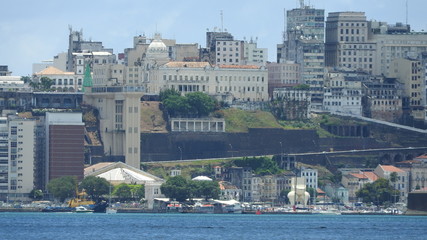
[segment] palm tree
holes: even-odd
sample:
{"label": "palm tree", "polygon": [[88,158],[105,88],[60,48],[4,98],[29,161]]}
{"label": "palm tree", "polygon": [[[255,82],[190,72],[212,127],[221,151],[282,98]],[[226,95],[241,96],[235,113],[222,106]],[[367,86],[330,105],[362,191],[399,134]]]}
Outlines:
{"label": "palm tree", "polygon": [[[391,181],[395,190],[396,188],[396,184],[394,183],[396,183],[398,179],[398,175],[397,172],[392,172],[390,175],[390,183]],[[396,192],[394,195],[394,203],[396,203]]]}

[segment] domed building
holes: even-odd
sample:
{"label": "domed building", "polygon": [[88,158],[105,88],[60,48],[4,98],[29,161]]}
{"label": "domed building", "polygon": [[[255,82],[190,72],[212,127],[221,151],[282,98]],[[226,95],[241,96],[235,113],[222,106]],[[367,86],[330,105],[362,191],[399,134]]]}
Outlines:
{"label": "domed building", "polygon": [[167,47],[161,39],[161,35],[158,33],[156,33],[153,40],[149,45],[146,52],[146,59],[148,63],[148,65],[152,66],[155,65],[162,65],[170,61],[169,57],[168,56],[168,49]]}

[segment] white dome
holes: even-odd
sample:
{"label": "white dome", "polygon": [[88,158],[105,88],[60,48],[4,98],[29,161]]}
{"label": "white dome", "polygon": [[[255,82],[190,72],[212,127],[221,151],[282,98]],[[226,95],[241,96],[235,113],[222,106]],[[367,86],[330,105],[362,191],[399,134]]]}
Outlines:
{"label": "white dome", "polygon": [[151,53],[158,52],[167,52],[167,47],[163,42],[161,39],[161,38],[160,34],[155,34],[155,38],[154,39],[150,44],[148,47],[148,52],[153,52]]}
{"label": "white dome", "polygon": [[206,176],[198,176],[194,178],[191,180],[198,181],[212,181],[212,179]]}

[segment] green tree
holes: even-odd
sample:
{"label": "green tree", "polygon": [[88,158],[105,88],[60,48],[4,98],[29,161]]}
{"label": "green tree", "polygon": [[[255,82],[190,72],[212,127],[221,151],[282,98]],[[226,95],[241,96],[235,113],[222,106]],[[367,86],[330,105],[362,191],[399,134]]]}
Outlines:
{"label": "green tree", "polygon": [[33,88],[35,90],[39,90],[40,86],[41,85],[37,82],[31,81],[29,84],[29,86]]}
{"label": "green tree", "polygon": [[298,85],[293,87],[294,89],[305,90],[309,90],[310,86],[306,84],[300,84]]}
{"label": "green tree", "polygon": [[167,90],[162,90],[159,94],[160,101],[163,101],[168,98],[172,96],[181,96],[181,92],[177,91],[179,90],[171,89],[165,89]]}
{"label": "green tree", "polygon": [[41,77],[40,81],[40,85],[39,85],[41,89],[39,90],[47,91],[51,89],[52,85],[54,85],[54,81],[51,79],[47,77]]}
{"label": "green tree", "polygon": [[162,102],[166,110],[169,114],[170,116],[175,117],[183,117],[188,115],[190,108],[190,106],[187,101],[186,97],[173,95],[167,98]]}
{"label": "green tree", "polygon": [[334,183],[336,184],[340,184],[342,179],[342,172],[338,171],[333,175],[329,176],[329,180]]}
{"label": "green tree", "polygon": [[236,166],[241,167],[250,167],[256,174],[263,175],[280,174],[282,171],[277,164],[277,162],[268,157],[244,157],[246,158],[242,158],[234,160],[233,162]]}
{"label": "green tree", "polygon": [[194,92],[186,94],[187,101],[190,107],[190,114],[191,114],[198,117],[203,117],[207,116],[214,110],[215,106],[215,102],[211,97],[204,93],[200,92]]}
{"label": "green tree", "polygon": [[[390,181],[392,184],[395,189],[395,183],[396,183],[398,179],[398,175],[397,172],[392,172],[390,175]],[[393,197],[394,203],[396,203],[396,199],[397,197],[395,194]]]}
{"label": "green tree", "polygon": [[202,197],[206,199],[206,200],[210,198],[218,198],[219,194],[220,194],[220,190],[218,182],[214,181],[191,181],[187,183],[189,184],[190,194],[192,198],[197,197]]}
{"label": "green tree", "polygon": [[397,172],[392,172],[390,175],[390,182],[393,183],[397,182],[398,178],[398,176]]}
{"label": "green tree", "polygon": [[125,183],[124,183],[117,185],[114,189],[113,194],[118,197],[121,201],[125,201],[131,199],[132,197],[131,187],[127,184]]}
{"label": "green tree", "polygon": [[87,194],[94,200],[98,200],[101,196],[109,193],[109,190],[110,184],[106,179],[94,176],[88,176],[82,181],[79,187],[81,191],[82,190],[84,189]]}
{"label": "green tree", "polygon": [[170,178],[164,183],[161,186],[161,192],[167,197],[171,199],[174,199],[181,202],[185,201],[185,200],[191,196],[190,188],[189,188],[187,180],[182,176],[176,176]]}
{"label": "green tree", "polygon": [[382,178],[381,178],[376,181],[372,183],[368,183],[366,184],[356,193],[357,197],[362,198],[362,201],[366,203],[374,203],[377,205],[382,205],[387,202],[391,202],[390,201],[394,195],[398,196],[399,194],[398,190],[395,190],[391,185],[389,180]]}
{"label": "green tree", "polygon": [[76,191],[77,182],[76,177],[70,176],[65,176],[63,177],[53,179],[48,183],[47,187],[49,192],[54,195],[55,198],[59,198],[60,201],[64,203],[65,199],[71,197],[75,195]]}
{"label": "green tree", "polygon": [[42,190],[38,189],[34,189],[29,193],[29,197],[34,200],[41,200],[43,198],[43,194]]}
{"label": "green tree", "polygon": [[31,81],[31,77],[27,76],[21,76],[21,80],[25,82],[23,83],[30,83]]}
{"label": "green tree", "polygon": [[131,189],[131,192],[134,199],[136,199],[140,200],[140,199],[145,197],[145,186],[143,185],[130,185]]}

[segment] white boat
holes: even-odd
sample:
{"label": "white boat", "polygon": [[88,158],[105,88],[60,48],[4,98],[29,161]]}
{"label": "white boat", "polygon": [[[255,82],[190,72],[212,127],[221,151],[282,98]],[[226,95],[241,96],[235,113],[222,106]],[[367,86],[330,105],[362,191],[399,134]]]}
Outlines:
{"label": "white boat", "polygon": [[[117,209],[112,207],[111,200],[111,184],[110,182],[109,189],[109,196],[108,207],[106,209],[106,213],[109,214],[115,214],[117,213]],[[110,178],[111,180],[111,177]]]}
{"label": "white boat", "polygon": [[107,207],[106,209],[106,213],[109,214],[116,214],[117,213],[117,209],[111,207]]}
{"label": "white boat", "polygon": [[93,210],[87,208],[83,206],[79,206],[75,207],[75,212],[78,213],[93,213]]}
{"label": "white boat", "polygon": [[341,215],[341,212],[337,209],[322,209],[315,212],[319,214],[330,215]]}

